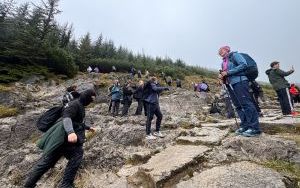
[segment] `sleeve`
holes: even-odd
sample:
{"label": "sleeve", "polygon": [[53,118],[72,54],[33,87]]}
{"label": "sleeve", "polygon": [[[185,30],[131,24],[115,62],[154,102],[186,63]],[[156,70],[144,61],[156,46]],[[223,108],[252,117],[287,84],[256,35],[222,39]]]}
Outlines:
{"label": "sleeve", "polygon": [[74,133],[73,124],[71,118],[70,118],[66,117],[68,118],[63,118],[63,126],[65,130],[68,135],[72,133]]}
{"label": "sleeve", "polygon": [[160,92],[166,89],[166,87],[159,87],[155,85],[157,84],[151,83],[151,87],[153,91],[154,90],[156,92]]}
{"label": "sleeve", "polygon": [[233,55],[233,59],[234,59],[237,65],[238,66],[236,66],[232,69],[228,71],[228,76],[237,75],[239,73],[240,73],[246,69],[247,65],[247,63],[243,56],[238,53],[234,53]]}
{"label": "sleeve", "polygon": [[288,76],[294,72],[295,71],[290,70],[292,71],[288,71],[286,72],[279,69],[275,72],[278,74],[283,77]]}

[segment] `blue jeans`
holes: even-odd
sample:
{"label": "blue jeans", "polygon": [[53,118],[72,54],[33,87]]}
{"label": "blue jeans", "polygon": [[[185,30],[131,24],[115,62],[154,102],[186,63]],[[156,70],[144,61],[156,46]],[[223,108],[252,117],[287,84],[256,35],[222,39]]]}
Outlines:
{"label": "blue jeans", "polygon": [[249,86],[248,81],[242,81],[235,84],[231,87],[228,85],[227,87],[231,98],[236,108],[238,114],[241,121],[240,127],[246,130],[248,129],[252,129],[255,131],[260,132],[259,121],[259,116],[254,104],[251,98],[249,91]]}

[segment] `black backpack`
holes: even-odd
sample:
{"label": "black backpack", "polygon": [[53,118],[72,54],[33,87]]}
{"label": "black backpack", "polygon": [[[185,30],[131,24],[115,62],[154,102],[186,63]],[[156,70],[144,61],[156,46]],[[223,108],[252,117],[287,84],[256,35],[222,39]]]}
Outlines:
{"label": "black backpack", "polygon": [[61,106],[55,106],[43,113],[39,118],[36,124],[37,127],[40,131],[45,132],[53,126],[62,115],[63,109],[65,107]]}
{"label": "black backpack", "polygon": [[[253,60],[252,56],[251,58],[248,54],[242,53],[238,53],[246,60],[247,66],[247,67],[243,73],[238,76],[245,76],[247,77],[249,81],[254,81],[258,76],[258,70],[257,63]],[[233,57],[233,54],[238,52],[234,52],[229,54],[229,60],[235,65],[237,65],[237,63]]]}

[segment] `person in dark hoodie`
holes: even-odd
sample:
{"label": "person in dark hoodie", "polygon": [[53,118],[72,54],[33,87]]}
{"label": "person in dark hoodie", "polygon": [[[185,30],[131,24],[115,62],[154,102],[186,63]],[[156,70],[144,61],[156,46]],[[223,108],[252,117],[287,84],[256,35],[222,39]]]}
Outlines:
{"label": "person in dark hoodie", "polygon": [[79,99],[72,101],[66,105],[62,115],[63,129],[65,132],[65,141],[56,149],[49,153],[43,155],[37,163],[32,169],[29,174],[24,187],[27,188],[31,188],[35,187],[37,182],[49,169],[54,167],[58,160],[64,155],[68,161],[60,186],[62,188],[72,188],[74,187],[73,183],[78,169],[81,163],[83,156],[83,144],[85,141],[85,130],[95,131],[94,129],[86,125],[84,121],[85,117],[85,107],[90,104],[94,100],[95,96],[95,92],[92,88],[81,93]]}
{"label": "person in dark hoodie", "polygon": [[142,114],[143,104],[143,95],[144,83],[141,79],[139,82],[139,84],[134,92],[133,96],[136,101],[137,99],[138,105],[138,106],[136,110],[135,115],[140,115]]}
{"label": "person in dark hoodie", "polygon": [[[147,106],[147,110],[146,133],[146,139],[150,140],[155,139],[157,138],[155,137],[164,137],[160,131],[160,127],[163,115],[162,114],[160,109],[159,100],[159,95],[162,91],[169,90],[169,88],[165,87],[160,87],[157,81],[157,77],[151,77],[150,80],[145,86],[144,90],[146,90],[148,94],[146,95],[144,100],[145,100]],[[152,136],[151,131],[151,123],[153,119],[153,118],[155,114],[157,118],[156,121],[156,130]]]}
{"label": "person in dark hoodie", "polygon": [[132,103],[133,94],[134,90],[133,92],[132,82],[129,80],[123,88],[123,107],[121,116],[127,116],[128,114],[129,109]]}
{"label": "person in dark hoodie", "polygon": [[292,66],[291,70],[286,72],[280,69],[280,63],[276,61],[275,61],[270,64],[271,68],[266,71],[266,73],[268,76],[270,82],[277,94],[279,100],[283,115],[297,115],[293,107],[291,98],[289,90],[290,85],[286,79],[284,78],[294,73],[294,69]]}

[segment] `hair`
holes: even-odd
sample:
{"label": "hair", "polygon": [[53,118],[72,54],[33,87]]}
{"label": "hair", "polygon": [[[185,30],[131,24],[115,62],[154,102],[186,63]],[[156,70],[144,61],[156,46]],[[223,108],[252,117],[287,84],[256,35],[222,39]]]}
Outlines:
{"label": "hair", "polygon": [[271,69],[272,68],[276,65],[280,63],[281,62],[275,61],[273,61],[270,65]]}

